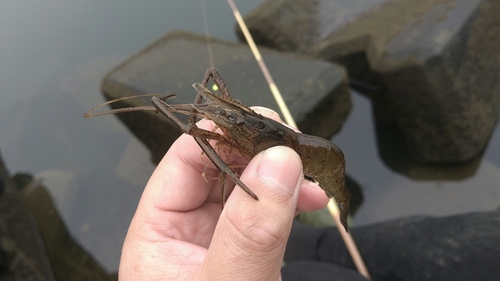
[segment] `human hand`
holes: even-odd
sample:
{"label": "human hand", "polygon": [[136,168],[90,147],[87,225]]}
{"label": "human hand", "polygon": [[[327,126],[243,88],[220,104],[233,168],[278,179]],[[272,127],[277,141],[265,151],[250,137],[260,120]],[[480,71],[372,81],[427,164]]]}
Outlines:
{"label": "human hand", "polygon": [[[253,158],[242,173],[240,178],[260,199],[256,201],[238,187],[233,189],[234,185],[231,180],[226,181],[227,191],[231,193],[222,211],[220,203],[220,181],[214,180],[206,181],[202,176],[202,172],[209,178],[218,174],[218,170],[205,156],[201,157],[201,150],[191,136],[183,134],[171,147],[156,169],[148,182],[128,231],[123,247],[119,271],[119,280],[281,280],[280,269],[293,218],[297,210],[310,211],[322,208],[327,204],[328,200],[323,190],[309,181],[303,181],[302,165],[299,157],[292,149],[285,147],[274,147],[260,153]],[[270,118],[280,121],[276,113],[264,108],[257,108],[258,113]],[[211,130],[215,127],[212,121],[203,120],[197,123],[200,128]],[[240,160],[231,155],[231,160],[242,162]]]}

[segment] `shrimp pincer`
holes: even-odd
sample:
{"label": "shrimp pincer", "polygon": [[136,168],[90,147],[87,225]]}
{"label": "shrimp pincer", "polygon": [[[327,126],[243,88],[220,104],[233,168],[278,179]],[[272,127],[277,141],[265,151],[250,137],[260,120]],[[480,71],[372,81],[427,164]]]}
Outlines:
{"label": "shrimp pincer", "polygon": [[[345,161],[342,151],[335,145],[329,141],[319,137],[298,133],[278,122],[258,114],[240,102],[232,99],[226,86],[215,68],[209,68],[202,83],[192,84],[198,93],[193,104],[183,104],[171,105],[166,102],[167,98],[153,97],[151,101],[156,109],[167,117],[181,129],[186,134],[192,135],[204,152],[220,171],[222,182],[221,200],[224,205],[225,199],[224,180],[227,174],[238,185],[253,198],[258,200],[258,198],[236,175],[220,157],[209,143],[208,139],[216,140],[221,145],[237,151],[244,158],[249,160],[262,151],[274,146],[284,145],[293,149],[299,154],[303,165],[304,175],[317,181],[328,197],[333,197],[337,201],[340,211],[340,220],[347,231],[347,219],[349,210],[350,196],[349,192],[345,185]],[[223,134],[198,128],[195,122],[200,118],[205,118],[213,121]],[[221,91],[221,95],[215,95],[206,88],[208,82],[210,77]],[[188,122],[184,123],[173,114],[180,113],[189,116]]]}

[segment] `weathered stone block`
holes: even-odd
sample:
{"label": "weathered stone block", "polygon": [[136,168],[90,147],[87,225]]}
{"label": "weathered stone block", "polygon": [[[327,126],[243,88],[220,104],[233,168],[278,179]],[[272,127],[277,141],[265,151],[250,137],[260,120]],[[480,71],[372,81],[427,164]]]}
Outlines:
{"label": "weathered stone block", "polygon": [[480,154],[486,145],[500,112],[500,15],[500,2],[484,0],[458,0],[454,1],[442,0],[380,1],[367,3],[363,1],[336,2],[332,1],[283,1],[267,1],[246,17],[249,29],[259,43],[287,51],[294,51],[342,63],[349,69],[350,75],[365,82],[376,83],[385,87],[385,97],[394,114],[409,151],[417,161],[427,163],[444,163],[469,161]]}
{"label": "weathered stone block", "polygon": [[[438,280],[442,281],[497,280],[499,275],[498,261],[500,257],[500,213],[496,211],[463,214],[445,217],[411,216],[361,227],[355,227],[350,230],[373,280]],[[303,278],[290,280],[332,280],[324,278],[337,267],[341,269],[342,277],[348,269],[352,270],[356,269],[337,229],[333,228],[319,228],[307,227],[296,222],[293,226],[284,259],[291,269],[283,268],[293,272],[296,261],[308,261],[312,263],[307,268],[303,266]],[[314,264],[329,266],[318,268],[319,272],[311,272],[315,268]],[[340,280],[359,280],[346,278]]]}
{"label": "weathered stone block", "polygon": [[[126,96],[150,93],[177,94],[175,98],[168,100],[173,104],[193,102],[196,92],[191,86],[194,82],[201,82],[206,70],[210,66],[205,37],[177,31],[168,34],[140,52],[110,72],[103,80],[101,88],[107,99],[110,100]],[[261,51],[271,73],[300,129],[305,133],[329,137],[339,130],[350,109],[350,92],[343,68],[329,62],[306,58],[292,54],[286,54],[263,48]],[[269,107],[278,112],[278,108],[272,96],[265,80],[247,45],[212,39],[211,43],[215,65],[225,82],[232,96],[250,106],[257,105]],[[180,130],[162,115],[144,111],[117,115],[139,139],[152,151],[154,162],[158,162],[173,142],[180,134]],[[117,108],[151,104],[148,99],[142,101],[131,99],[115,104]]]}

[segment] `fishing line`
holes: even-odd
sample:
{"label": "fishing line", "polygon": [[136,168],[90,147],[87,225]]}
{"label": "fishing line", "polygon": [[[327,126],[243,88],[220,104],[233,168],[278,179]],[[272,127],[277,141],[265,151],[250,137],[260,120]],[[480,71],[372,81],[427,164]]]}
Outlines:
{"label": "fishing line", "polygon": [[210,35],[207,18],[206,11],[205,1],[204,0],[200,0],[201,9],[205,36],[206,41],[207,49],[210,65],[211,67],[215,67],[215,63],[214,60],[212,47],[210,39]]}

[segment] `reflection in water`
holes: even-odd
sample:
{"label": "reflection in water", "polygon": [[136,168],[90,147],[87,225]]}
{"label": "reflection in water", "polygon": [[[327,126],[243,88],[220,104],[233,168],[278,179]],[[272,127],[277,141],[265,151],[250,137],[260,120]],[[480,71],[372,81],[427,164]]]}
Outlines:
{"label": "reflection in water", "polygon": [[57,280],[72,280],[76,277],[80,280],[111,280],[111,277],[101,265],[95,261],[93,257],[86,252],[70,235],[46,187],[26,174],[23,175],[19,174],[13,177],[20,184],[27,184],[19,187],[22,193],[22,198],[23,204],[33,216],[36,221],[45,246],[45,250],[51,265],[52,270]]}
{"label": "reflection in water", "polygon": [[[0,107],[0,148],[12,172],[26,172],[34,175],[49,188],[51,184],[62,194],[50,194],[67,210],[59,211],[72,236],[101,263],[108,272],[117,271],[122,243],[146,181],[154,168],[150,161],[150,153],[112,116],[93,120],[83,119],[83,113],[103,100],[99,87],[102,77],[119,63],[172,29],[179,29],[204,34],[199,1],[163,1],[146,5],[140,2],[125,3],[116,0],[101,2],[81,2],[56,0],[49,3],[10,2],[5,4],[0,12],[0,21],[5,28],[0,30],[3,38],[9,38],[0,47],[4,62],[1,66],[2,101]],[[234,40],[234,18],[225,0],[207,4],[208,23],[214,36]],[[239,4],[242,13],[246,13],[257,5],[260,1],[247,1]]]}
{"label": "reflection in water", "polygon": [[74,207],[77,203],[77,192],[78,188],[75,173],[68,170],[60,169],[47,169],[35,175],[35,180],[36,184],[32,184],[32,188],[36,187],[40,184],[43,184],[44,189],[47,189],[48,193],[50,193],[54,202],[65,221],[71,221],[71,213],[74,212]]}
{"label": "reflection in water", "polygon": [[[22,122],[17,123],[17,140],[10,145],[9,155],[16,155],[18,161],[24,163],[24,170],[36,171],[36,180],[44,185],[54,199],[58,210],[73,236],[100,261],[107,265],[110,271],[117,268],[122,243],[142,189],[154,168],[150,161],[149,153],[124,130],[110,130],[101,124],[87,120],[82,117],[84,109],[77,105],[73,97],[55,91],[36,96],[29,102],[18,103],[8,114],[15,118],[23,114]],[[37,139],[37,146],[32,145],[32,139]],[[67,116],[66,112],[73,112]],[[130,148],[136,151],[130,152]]]}
{"label": "reflection in water", "polygon": [[468,163],[453,165],[427,165],[418,163],[410,154],[407,149],[399,129],[391,112],[381,94],[372,93],[367,95],[371,100],[375,126],[378,148],[380,156],[384,163],[394,171],[415,180],[461,180],[473,176],[477,169],[480,163],[479,157]]}
{"label": "reflection in water", "polygon": [[355,216],[357,212],[362,205],[364,200],[364,197],[362,188],[353,178],[348,175],[346,175],[345,179],[345,183],[349,191],[351,197],[350,198],[350,208],[349,213],[351,216]]}
{"label": "reflection in water", "polygon": [[[346,171],[362,188],[364,199],[364,203],[354,218],[354,225],[362,225],[398,217],[417,214],[444,215],[484,210],[493,210],[500,206],[500,191],[497,186],[500,181],[499,166],[488,160],[488,149],[482,159],[462,167],[447,168],[427,166],[403,164],[403,169],[386,155],[382,154],[384,150],[379,151],[377,138],[393,140],[385,136],[378,136],[377,133],[386,133],[387,131],[375,132],[377,122],[373,120],[372,105],[370,99],[354,91],[353,98],[353,110],[342,130],[333,140],[344,152],[346,160]],[[403,153],[397,157],[407,163],[413,163],[403,156],[409,153]],[[490,141],[498,142],[498,127]],[[397,173],[392,172],[392,168],[387,163],[394,166]],[[404,171],[411,171],[409,176],[401,173]],[[475,170],[474,174],[469,169]]]}

